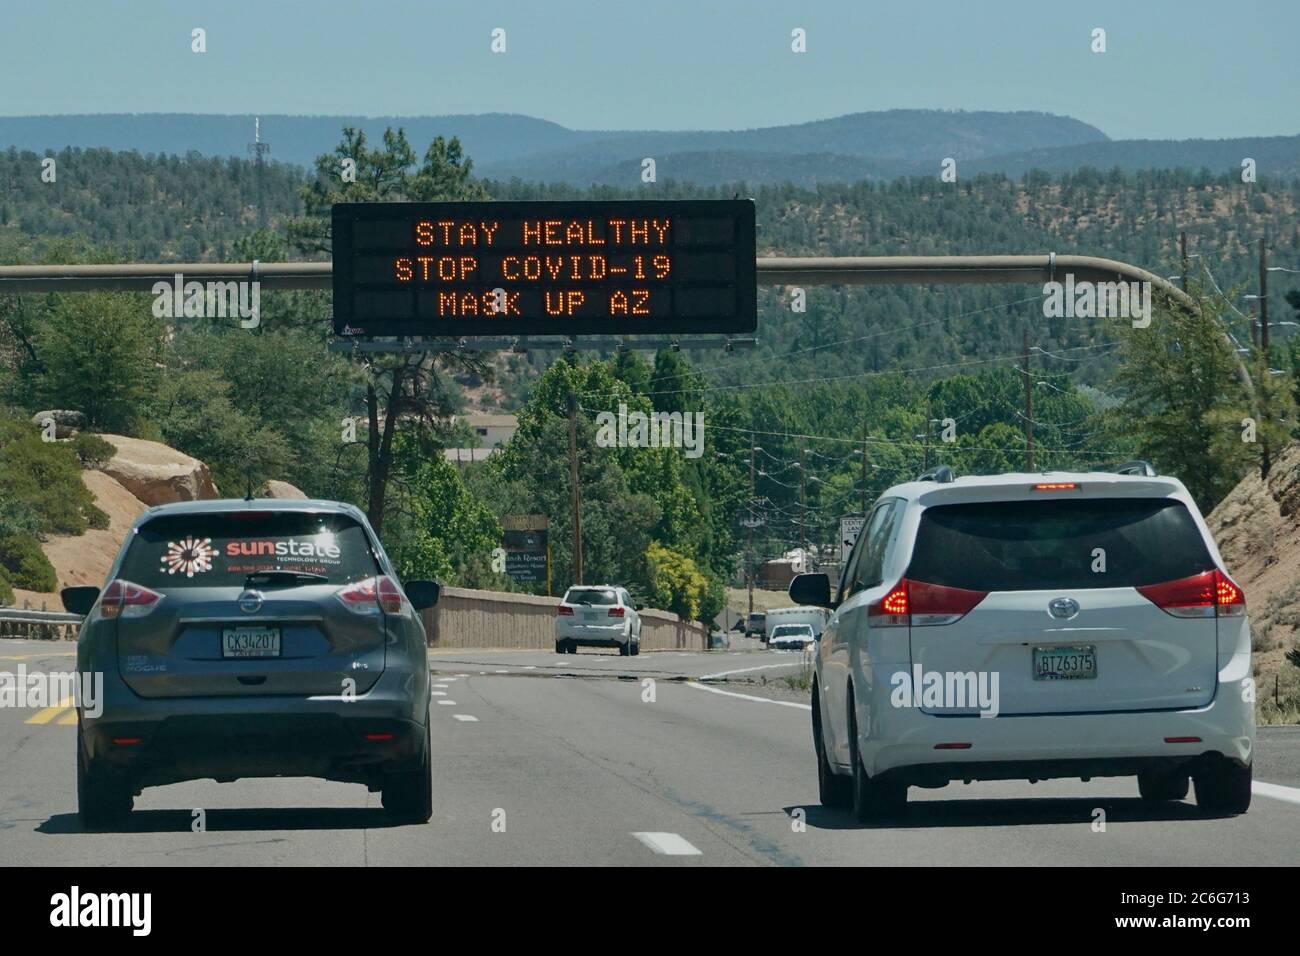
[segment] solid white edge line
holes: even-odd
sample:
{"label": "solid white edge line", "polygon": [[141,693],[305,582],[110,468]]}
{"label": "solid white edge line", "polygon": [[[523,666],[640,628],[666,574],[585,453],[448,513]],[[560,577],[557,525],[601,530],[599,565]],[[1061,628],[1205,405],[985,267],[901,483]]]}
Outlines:
{"label": "solid white edge line", "polygon": [[811,705],[788,701],[784,701],[727,691],[694,681],[687,681],[686,686],[695,688],[717,694],[745,700],[768,703],[811,711]]}
{"label": "solid white edge line", "polygon": [[703,855],[701,851],[678,834],[667,832],[633,832],[633,836],[657,854],[671,856],[694,856]]}
{"label": "solid white edge line", "polygon": [[1281,801],[1300,805],[1300,788],[1291,787],[1259,781],[1253,781],[1252,786],[1252,792],[1257,795]]}

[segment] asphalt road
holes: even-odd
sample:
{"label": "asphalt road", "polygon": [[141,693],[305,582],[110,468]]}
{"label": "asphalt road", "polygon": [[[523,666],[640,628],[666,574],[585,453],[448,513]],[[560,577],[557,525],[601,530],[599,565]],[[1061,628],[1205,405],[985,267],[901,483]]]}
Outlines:
{"label": "asphalt road", "polygon": [[[1300,857],[1300,728],[1261,728],[1255,778],[1278,788],[1269,796],[1258,791],[1249,814],[1232,819],[1201,819],[1190,801],[1153,809],[1142,805],[1130,779],[953,785],[941,790],[912,790],[908,815],[887,825],[867,826],[818,805],[808,710],[789,695],[773,703],[760,685],[734,680],[778,676],[798,667],[797,655],[759,650],[646,654],[631,659],[591,651],[561,656],[541,651],[439,653],[433,656],[435,817],[425,826],[391,826],[365,787],[300,779],[193,782],[145,791],[129,821],[116,832],[83,833],[76,819],[73,711],[0,708],[0,863],[84,865],[781,865],[1175,865],[1294,864]],[[70,669],[72,645],[0,640],[0,669]],[[1092,827],[1096,807],[1106,811],[1105,833]],[[206,829],[192,830],[195,809],[204,810]],[[724,680],[686,680],[735,671]]]}

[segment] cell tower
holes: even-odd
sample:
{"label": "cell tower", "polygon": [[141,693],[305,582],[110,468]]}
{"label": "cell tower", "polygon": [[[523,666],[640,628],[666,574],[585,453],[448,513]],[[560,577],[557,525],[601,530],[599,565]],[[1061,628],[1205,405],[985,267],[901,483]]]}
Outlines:
{"label": "cell tower", "polygon": [[254,158],[256,166],[256,198],[259,228],[265,228],[267,224],[266,211],[264,205],[263,181],[264,171],[264,155],[270,151],[270,144],[262,141],[260,133],[260,117],[255,117],[255,137],[254,142],[248,144],[248,151]]}

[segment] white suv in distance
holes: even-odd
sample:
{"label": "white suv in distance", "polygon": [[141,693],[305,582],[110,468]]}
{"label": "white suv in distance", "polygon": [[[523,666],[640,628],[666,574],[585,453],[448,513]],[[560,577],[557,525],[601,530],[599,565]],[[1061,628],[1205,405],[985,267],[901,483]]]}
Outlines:
{"label": "white suv in distance", "polygon": [[817,647],[811,705],[821,801],[830,806],[851,804],[860,820],[903,811],[909,786],[940,787],[957,780],[1080,778],[1135,775],[1143,800],[1182,800],[1194,780],[1197,804],[1211,816],[1245,812],[1250,803],[1255,730],[1250,633],[1243,592],[1231,579],[1202,517],[1182,483],[1136,461],[1113,472],[1022,474],[955,478],[945,466],[885,492],[872,509],[833,595],[826,574],[800,575],[789,586],[792,600],[832,610]]}
{"label": "white suv in distance", "polygon": [[557,653],[576,653],[579,646],[600,647],[617,647],[621,656],[639,655],[641,631],[640,607],[635,605],[626,588],[608,585],[571,587],[558,606],[555,621],[555,649]]}

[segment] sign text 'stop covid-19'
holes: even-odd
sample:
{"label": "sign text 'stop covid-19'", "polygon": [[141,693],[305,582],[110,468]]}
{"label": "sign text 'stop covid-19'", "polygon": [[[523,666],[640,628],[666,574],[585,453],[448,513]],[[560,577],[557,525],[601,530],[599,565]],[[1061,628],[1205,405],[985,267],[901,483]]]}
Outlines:
{"label": "sign text 'stop covid-19'", "polygon": [[336,334],[359,336],[459,336],[525,334],[751,333],[756,329],[755,210],[751,200],[477,202],[338,204],[333,207],[334,322]]}

